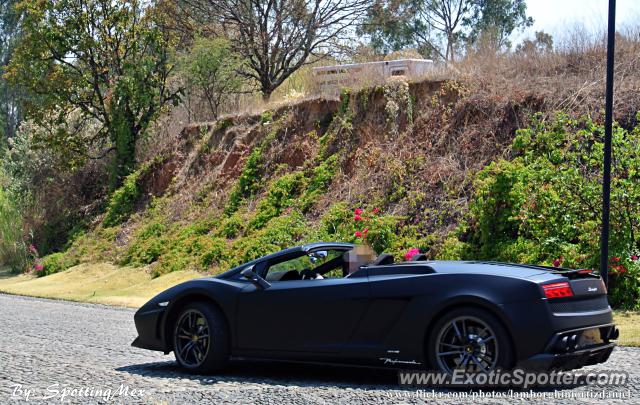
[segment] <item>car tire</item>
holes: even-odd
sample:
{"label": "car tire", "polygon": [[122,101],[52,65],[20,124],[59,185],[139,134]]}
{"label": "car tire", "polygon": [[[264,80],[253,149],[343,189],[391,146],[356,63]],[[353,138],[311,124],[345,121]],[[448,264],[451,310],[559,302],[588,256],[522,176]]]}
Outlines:
{"label": "car tire", "polygon": [[189,304],[182,308],[175,319],[173,331],[173,345],[175,358],[179,365],[191,373],[214,373],[225,367],[229,357],[229,329],[225,318],[221,312],[215,305],[202,302],[196,302]]}
{"label": "car tire", "polygon": [[514,351],[511,339],[506,329],[498,318],[488,311],[482,309],[470,307],[462,307],[449,312],[440,318],[433,324],[426,348],[429,364],[434,370],[451,374],[455,369],[460,368],[468,372],[488,372],[499,369],[511,369],[514,364]]}

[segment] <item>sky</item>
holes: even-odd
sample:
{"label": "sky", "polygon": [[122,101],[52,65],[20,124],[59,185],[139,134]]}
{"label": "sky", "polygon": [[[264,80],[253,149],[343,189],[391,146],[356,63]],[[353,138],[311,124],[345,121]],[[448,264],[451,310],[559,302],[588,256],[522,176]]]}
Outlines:
{"label": "sky", "polygon": [[[578,24],[584,26],[589,32],[606,31],[608,8],[608,0],[526,0],[527,6],[527,14],[534,19],[534,25],[521,33],[515,33],[513,42],[517,43],[528,37],[532,38],[535,31],[542,30],[551,34],[555,38],[560,38]],[[616,11],[616,27],[620,27],[640,20],[640,0],[617,0]]]}

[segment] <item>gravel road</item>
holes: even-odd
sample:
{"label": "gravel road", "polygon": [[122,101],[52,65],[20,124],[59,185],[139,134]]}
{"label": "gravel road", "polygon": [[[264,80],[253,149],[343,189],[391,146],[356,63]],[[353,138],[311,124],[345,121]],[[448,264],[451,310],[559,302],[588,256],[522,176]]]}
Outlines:
{"label": "gravel road", "polygon": [[[349,368],[253,363],[233,364],[223,375],[198,376],[182,373],[176,366],[173,357],[130,347],[130,343],[136,336],[133,320],[133,310],[103,306],[4,295],[0,295],[0,403],[58,403],[62,402],[83,403],[250,403],[273,404],[302,403],[344,404],[371,403],[426,403],[434,401],[450,403],[510,403],[509,399],[494,396],[480,400],[470,395],[481,396],[486,392],[405,389],[398,386],[396,373]],[[615,350],[610,360],[603,365],[588,368],[595,370],[626,370],[632,374],[631,382],[614,390],[583,386],[561,391],[537,390],[524,393],[538,398],[519,399],[520,402],[555,403],[640,403],[640,348],[622,348]],[[617,399],[603,399],[600,395],[611,395],[621,397]],[[509,391],[500,391],[497,395],[509,397]],[[565,396],[561,400],[549,400],[550,396]]]}

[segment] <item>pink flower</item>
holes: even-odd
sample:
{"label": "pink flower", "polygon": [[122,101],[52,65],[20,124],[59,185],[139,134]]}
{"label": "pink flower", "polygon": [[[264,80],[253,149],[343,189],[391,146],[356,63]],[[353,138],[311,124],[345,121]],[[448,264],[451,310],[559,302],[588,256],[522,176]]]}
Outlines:
{"label": "pink flower", "polygon": [[354,220],[357,221],[362,221],[362,217],[360,215],[357,214],[354,216]]}
{"label": "pink flower", "polygon": [[374,208],[372,212],[374,215],[379,213],[380,212],[380,208],[376,208],[378,207]]}
{"label": "pink flower", "polygon": [[614,256],[610,259],[614,262],[620,262],[620,258],[616,256]]}
{"label": "pink flower", "polygon": [[36,248],[32,243],[29,247],[29,251],[33,253],[37,253],[37,249]]}
{"label": "pink flower", "polygon": [[366,235],[368,233],[369,229],[367,228],[366,228],[362,231],[363,235]]}
{"label": "pink flower", "polygon": [[354,214],[357,216],[358,216],[362,215],[363,211],[361,208],[358,208],[354,210]]}
{"label": "pink flower", "polygon": [[420,250],[416,248],[410,248],[404,256],[405,260],[411,260],[415,255],[420,253]]}
{"label": "pink flower", "polygon": [[636,255],[633,255],[629,258],[633,261],[636,261],[640,258]]}
{"label": "pink flower", "polygon": [[561,258],[558,258],[553,261],[553,266],[556,267],[561,267],[559,266],[563,263],[562,262]]}
{"label": "pink flower", "polygon": [[42,264],[38,263],[35,266],[35,270],[38,272],[40,272],[44,270],[44,266]]}
{"label": "pink flower", "polygon": [[617,274],[624,274],[627,270],[624,265],[620,264],[621,265],[611,265],[610,267],[614,275]]}
{"label": "pink flower", "polygon": [[358,237],[358,238],[363,236],[363,233],[360,231],[356,231],[354,235],[356,236],[354,237]]}

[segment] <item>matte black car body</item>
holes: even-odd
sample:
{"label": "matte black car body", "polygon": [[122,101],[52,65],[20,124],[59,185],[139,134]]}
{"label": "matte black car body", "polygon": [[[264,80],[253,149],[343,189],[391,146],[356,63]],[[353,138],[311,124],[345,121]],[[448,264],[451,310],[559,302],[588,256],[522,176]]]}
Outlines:
{"label": "matte black car body", "polygon": [[[617,336],[604,286],[599,276],[537,266],[482,262],[413,261],[379,265],[367,265],[348,277],[317,280],[273,281],[268,289],[260,289],[240,274],[243,269],[250,268],[262,277],[271,263],[325,249],[350,250],[353,245],[340,243],[317,243],[288,249],[253,261],[215,277],[187,281],[159,294],[137,311],[135,321],[139,337],[131,344],[136,347],[169,353],[173,350],[171,333],[180,309],[192,301],[205,302],[219,309],[228,324],[230,357],[235,359],[252,358],[410,368],[429,367],[425,347],[432,327],[437,320],[457,308],[480,308],[494,315],[507,331],[514,351],[515,365],[531,369],[574,368],[606,361],[615,345],[610,341]],[[549,300],[545,297],[541,286],[546,283],[569,281],[575,297]],[[567,346],[567,339],[578,337],[586,330],[597,330],[600,339],[592,344]]]}

